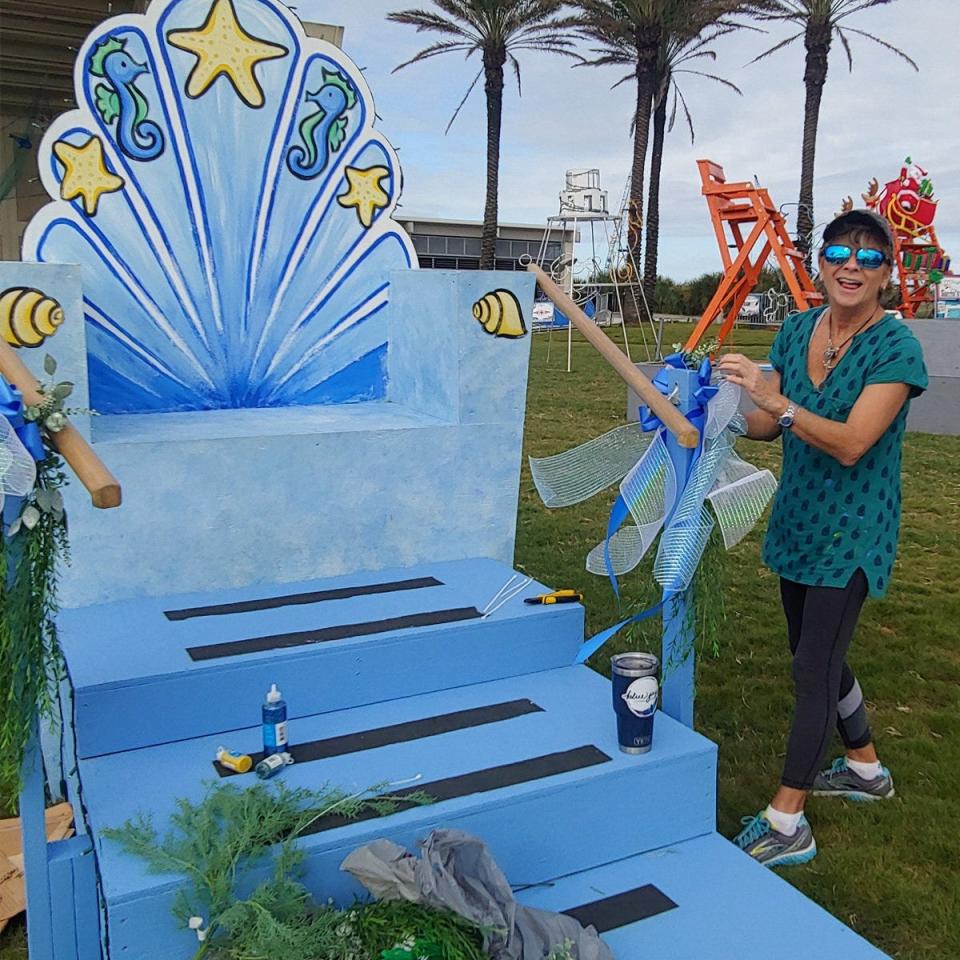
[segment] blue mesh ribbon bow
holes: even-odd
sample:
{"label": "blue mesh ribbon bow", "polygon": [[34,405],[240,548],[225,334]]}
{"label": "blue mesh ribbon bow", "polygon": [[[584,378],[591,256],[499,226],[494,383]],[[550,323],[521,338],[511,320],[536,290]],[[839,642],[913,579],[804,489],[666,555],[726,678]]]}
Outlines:
{"label": "blue mesh ribbon bow", "polygon": [[[740,390],[731,384],[711,385],[711,362],[706,358],[696,371],[697,384],[687,418],[700,431],[700,442],[685,466],[683,476],[679,476],[666,444],[667,430],[658,417],[645,407],[640,408],[640,427],[653,438],[632,468],[621,471],[620,492],[610,512],[605,540],[588,554],[587,570],[609,576],[616,597],[621,598],[616,575],[633,570],[659,535],[654,577],[663,589],[663,599],[656,605],[626,619],[586,641],[576,660],[583,662],[624,626],[654,615],[672,597],[689,587],[717,519],[728,549],[738,542],[755,524],[777,486],[770,471],[759,471],[733,453],[734,434],[729,428],[739,408]],[[589,443],[578,449],[531,463],[535,481],[546,465],[555,474],[569,463],[584,467],[576,452],[588,448]],[[665,367],[652,380],[663,395],[670,396],[668,368],[687,369],[680,353],[665,358]],[[610,474],[602,464],[593,468],[597,476]],[[594,490],[594,484],[584,484],[586,490]]]}

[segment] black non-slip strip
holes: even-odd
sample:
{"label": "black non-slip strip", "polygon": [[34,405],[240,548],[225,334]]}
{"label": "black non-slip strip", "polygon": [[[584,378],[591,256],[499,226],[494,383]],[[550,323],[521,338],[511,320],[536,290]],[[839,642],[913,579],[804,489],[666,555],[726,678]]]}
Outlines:
{"label": "black non-slip strip", "polygon": [[397,630],[469,620],[479,618],[482,614],[474,606],[433,611],[373,621],[345,624],[319,629],[257,637],[217,644],[187,648],[187,652],[194,661],[208,660],[324,642]]}
{"label": "black non-slip strip", "polygon": [[[425,718],[418,720],[372,729],[347,735],[289,746],[288,750],[298,764],[367,750],[398,743],[416,740],[511,719],[536,712],[543,712],[543,708],[528,699],[520,699]],[[222,778],[239,775],[215,762],[214,768]],[[251,755],[254,765],[265,756],[263,752]]]}
{"label": "black non-slip strip", "polygon": [[677,904],[653,884],[649,884],[606,898],[588,903],[562,912],[585,926],[593,926],[601,934],[668,911],[677,908]]}
{"label": "black non-slip strip", "polygon": [[[608,762],[612,759],[592,744],[577,748],[422,784],[392,792],[393,797],[400,798],[396,808],[396,812],[417,806],[417,802],[401,799],[414,793],[421,792],[438,802],[481,793],[542,779]],[[375,819],[380,815],[375,810],[367,809],[358,816],[349,819],[339,814],[331,814],[314,821],[303,833],[312,834],[334,829],[353,822]]]}
{"label": "black non-slip strip", "polygon": [[326,590],[255,599],[237,602],[165,611],[165,617],[173,622],[202,617],[235,614],[271,609],[287,606],[312,604],[325,601],[418,589],[444,585],[433,576],[352,586]]}

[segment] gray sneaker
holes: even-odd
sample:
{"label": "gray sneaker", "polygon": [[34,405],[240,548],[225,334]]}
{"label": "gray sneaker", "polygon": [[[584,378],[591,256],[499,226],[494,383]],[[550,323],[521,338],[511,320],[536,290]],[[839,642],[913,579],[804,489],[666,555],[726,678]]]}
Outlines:
{"label": "gray sneaker", "polygon": [[764,811],[753,817],[744,817],[741,822],[745,825],[733,842],[761,864],[770,867],[804,863],[814,858],[817,852],[816,844],[809,823],[802,815],[797,830],[793,835],[786,835],[777,831],[766,816]]}
{"label": "gray sneaker", "polygon": [[891,798],[895,793],[892,777],[888,769],[884,767],[880,776],[873,779],[864,779],[848,766],[846,757],[838,757],[829,768],[817,774],[811,792],[817,796],[842,796],[857,802],[863,802]]}

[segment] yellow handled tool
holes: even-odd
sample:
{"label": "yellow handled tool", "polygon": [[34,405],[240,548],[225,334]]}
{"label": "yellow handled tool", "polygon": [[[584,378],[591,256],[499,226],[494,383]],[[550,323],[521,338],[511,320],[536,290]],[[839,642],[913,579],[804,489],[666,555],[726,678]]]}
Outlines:
{"label": "yellow handled tool", "polygon": [[544,604],[573,603],[582,602],[583,598],[582,594],[572,589],[564,589],[524,599],[524,603],[529,604]]}

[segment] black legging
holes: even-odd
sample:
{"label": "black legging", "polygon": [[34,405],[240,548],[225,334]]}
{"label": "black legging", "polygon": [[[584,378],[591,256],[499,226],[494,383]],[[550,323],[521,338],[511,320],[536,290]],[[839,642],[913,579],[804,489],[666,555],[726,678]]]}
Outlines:
{"label": "black legging", "polygon": [[823,761],[835,722],[846,747],[853,749],[865,746],[872,741],[860,687],[845,659],[868,587],[864,572],[858,569],[844,588],[811,587],[781,578],[781,597],[787,621],[795,688],[795,713],[787,747],[782,784],[797,789],[809,790]]}

